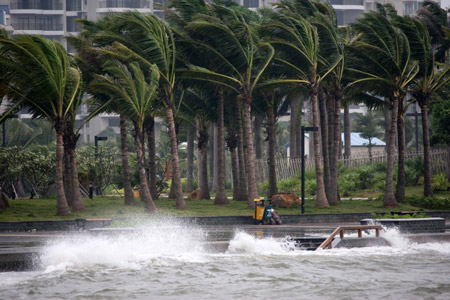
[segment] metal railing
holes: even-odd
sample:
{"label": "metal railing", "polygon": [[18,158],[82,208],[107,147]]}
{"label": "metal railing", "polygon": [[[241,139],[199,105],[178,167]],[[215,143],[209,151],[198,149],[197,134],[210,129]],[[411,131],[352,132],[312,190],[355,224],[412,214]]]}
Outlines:
{"label": "metal railing", "polygon": [[11,10],[18,9],[27,9],[48,10],[63,10],[63,5],[62,1],[58,0],[50,1],[39,1],[35,0],[33,1],[29,1],[15,0],[17,1],[12,1],[11,6]]}
{"label": "metal railing", "polygon": [[335,238],[337,234],[340,234],[340,238],[343,239],[344,237],[344,232],[347,231],[358,231],[358,238],[362,238],[362,231],[365,230],[375,230],[376,232],[376,237],[379,237],[380,233],[380,229],[384,231],[384,228],[380,225],[357,225],[353,226],[349,225],[351,226],[341,226],[337,227],[334,231],[316,250],[321,249],[326,249],[324,248],[332,249],[332,242],[334,238]]}

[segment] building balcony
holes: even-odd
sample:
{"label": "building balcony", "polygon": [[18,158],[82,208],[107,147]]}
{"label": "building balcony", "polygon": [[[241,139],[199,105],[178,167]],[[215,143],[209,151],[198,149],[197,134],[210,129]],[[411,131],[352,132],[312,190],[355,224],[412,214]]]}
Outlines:
{"label": "building balcony", "polygon": [[16,32],[17,30],[24,31],[63,31],[63,24],[52,24],[54,25],[42,24],[30,23],[26,24],[18,23],[13,23],[12,26]]}
{"label": "building balcony", "polygon": [[131,9],[129,8],[135,9],[146,8],[150,8],[150,0],[100,0],[99,3],[99,8],[124,8]]}
{"label": "building balcony", "polygon": [[26,1],[17,0],[11,2],[11,10],[63,10],[63,5],[62,1],[36,1],[38,0]]}

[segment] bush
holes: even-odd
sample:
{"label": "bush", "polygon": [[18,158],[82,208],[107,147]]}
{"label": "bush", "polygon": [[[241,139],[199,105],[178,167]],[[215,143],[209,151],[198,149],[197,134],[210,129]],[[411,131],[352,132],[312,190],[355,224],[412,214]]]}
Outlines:
{"label": "bush", "polygon": [[300,190],[301,186],[301,181],[298,179],[293,178],[284,180],[278,182],[278,189],[281,191],[286,192],[290,192]]}
{"label": "bush", "polygon": [[305,181],[305,191],[311,195],[316,195],[317,191],[317,183],[315,179],[309,179]]}
{"label": "bush", "polygon": [[407,196],[405,200],[405,202],[418,207],[429,209],[450,209],[450,198],[425,197],[423,196]]}
{"label": "bush", "polygon": [[441,173],[432,177],[432,187],[433,191],[447,190],[450,186],[450,184],[445,174],[443,173]]}
{"label": "bush", "polygon": [[419,158],[408,160],[406,160],[405,165],[405,172],[406,184],[409,185],[416,185],[420,179],[423,173],[424,165],[423,160],[420,156]]}
{"label": "bush", "polygon": [[349,192],[351,191],[355,191],[357,189],[357,185],[359,182],[359,175],[356,173],[350,173],[348,174],[342,175],[340,179],[339,180],[339,191],[345,196],[349,196]]}
{"label": "bush", "polygon": [[416,212],[412,214],[390,214],[392,213],[380,214],[372,213],[371,218],[374,219],[402,219],[421,218],[429,218],[423,213],[416,213]]}

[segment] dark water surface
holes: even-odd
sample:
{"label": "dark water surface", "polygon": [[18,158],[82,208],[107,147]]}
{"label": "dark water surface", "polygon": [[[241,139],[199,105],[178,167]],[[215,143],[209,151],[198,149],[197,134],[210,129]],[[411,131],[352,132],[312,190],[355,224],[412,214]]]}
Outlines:
{"label": "dark water surface", "polygon": [[395,231],[388,231],[383,236],[394,246],[315,251],[292,251],[292,245],[281,238],[259,238],[252,234],[236,231],[229,242],[220,250],[210,242],[212,233],[203,228],[173,224],[165,226],[153,225],[131,232],[105,236],[75,237],[56,240],[46,246],[37,271],[0,273],[0,299],[248,299],[446,299],[450,299],[450,243],[411,244]]}

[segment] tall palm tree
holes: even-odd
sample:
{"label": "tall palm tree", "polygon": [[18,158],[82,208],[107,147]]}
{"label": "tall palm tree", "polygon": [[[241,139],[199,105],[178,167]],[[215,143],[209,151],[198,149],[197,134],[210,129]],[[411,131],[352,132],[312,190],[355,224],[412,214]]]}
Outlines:
{"label": "tall palm tree", "polygon": [[420,19],[405,16],[396,18],[398,25],[405,33],[408,38],[410,44],[412,57],[419,62],[420,70],[418,75],[411,86],[410,92],[421,108],[424,154],[424,196],[432,196],[431,175],[429,128],[427,106],[432,95],[450,81],[450,65],[439,70],[436,69],[435,52],[431,43],[431,39],[426,26]]}
{"label": "tall palm tree", "polygon": [[[107,58],[99,49],[110,46],[115,41],[121,38],[120,33],[114,31],[115,29],[117,14],[110,14],[105,17],[95,21],[80,19],[78,21],[81,25],[81,32],[76,36],[71,36],[67,37],[68,42],[76,50],[76,54],[75,58],[83,74],[83,81],[87,91],[90,83],[93,79],[95,74],[104,74],[103,66]],[[126,120],[123,114],[110,104],[108,107],[104,107],[103,111],[119,113],[120,123],[121,154],[122,166],[122,177],[124,189],[124,205],[136,205],[132,190],[128,158],[127,133]],[[91,102],[91,106],[101,106],[108,102],[109,97],[101,98],[97,96],[95,104]],[[104,32],[109,32],[108,38],[97,39],[96,36]],[[96,109],[95,114],[101,111]]]}
{"label": "tall palm tree", "polygon": [[384,206],[389,207],[397,207],[397,202],[394,196],[393,187],[394,155],[395,138],[397,133],[397,126],[399,103],[402,102],[406,94],[408,86],[416,76],[419,70],[418,62],[413,61],[409,44],[406,35],[388,18],[383,14],[375,12],[366,13],[363,18],[357,20],[352,27],[359,36],[351,45],[348,49],[348,53],[351,58],[347,60],[349,67],[349,73],[353,78],[352,88],[358,88],[365,89],[369,94],[381,96],[388,100],[392,101],[392,114],[390,130],[387,166],[386,186],[384,194]]}
{"label": "tall palm tree", "polygon": [[105,94],[110,97],[110,101],[114,101],[121,111],[133,121],[135,128],[134,139],[137,156],[140,181],[140,195],[145,204],[148,211],[153,212],[157,210],[153,200],[148,186],[144,155],[145,151],[144,146],[144,125],[146,118],[150,113],[152,108],[151,104],[155,97],[159,79],[159,72],[156,65],[152,65],[148,72],[147,76],[136,61],[132,62],[128,66],[116,60],[106,61],[104,68],[107,74],[103,75],[97,75],[91,84],[91,90],[95,91],[99,94]]}
{"label": "tall palm tree", "polygon": [[[294,84],[307,86],[312,106],[313,126],[319,128],[319,120],[318,97],[320,87],[324,80],[336,67],[341,62],[341,58],[337,56],[329,61],[323,58],[319,53],[319,38],[317,29],[309,22],[294,11],[288,9],[284,9],[283,13],[273,12],[268,20],[262,27],[263,34],[268,37],[268,42],[272,44],[278,51],[279,55],[277,56],[276,61],[295,74],[295,77],[288,79],[281,79],[272,81],[271,84]],[[323,179],[319,132],[315,131],[313,134],[314,154],[316,169],[317,193],[316,206],[323,207],[329,206],[325,190]],[[285,2],[281,2],[279,7],[286,8]]]}
{"label": "tall palm tree", "polygon": [[187,29],[199,39],[194,43],[203,50],[206,55],[207,61],[212,62],[218,67],[211,70],[205,67],[197,66],[191,66],[184,72],[183,76],[218,84],[236,93],[244,109],[244,128],[247,154],[246,167],[248,182],[248,205],[253,208],[254,204],[253,200],[258,195],[256,183],[253,142],[253,137],[251,125],[251,102],[254,90],[260,79],[262,74],[270,62],[274,54],[272,47],[267,44],[260,44],[257,36],[245,16],[235,9],[212,4],[214,15],[201,15],[188,24]]}
{"label": "tall palm tree", "polygon": [[172,159],[173,185],[176,196],[176,207],[179,209],[186,209],[182,188],[179,161],[177,135],[175,125],[175,95],[176,75],[175,71],[176,53],[175,43],[172,31],[167,24],[154,15],[147,15],[134,11],[118,14],[116,25],[115,32],[121,32],[120,36],[103,33],[97,34],[96,38],[100,40],[104,38],[119,38],[112,45],[113,50],[109,54],[124,61],[136,60],[141,64],[149,68],[156,63],[160,74],[159,93],[161,102],[164,106],[170,139]]}
{"label": "tall palm tree", "polygon": [[2,96],[7,95],[12,105],[10,112],[19,107],[26,107],[32,112],[34,117],[41,117],[52,121],[56,134],[57,143],[56,150],[56,178],[55,183],[56,187],[57,215],[67,215],[71,214],[64,191],[63,178],[63,142],[64,128],[69,114],[79,95],[81,84],[81,74],[79,69],[72,64],[67,53],[61,44],[40,36],[24,35],[17,35],[13,41],[2,34],[0,38],[0,64],[1,74],[0,80],[2,87]]}

